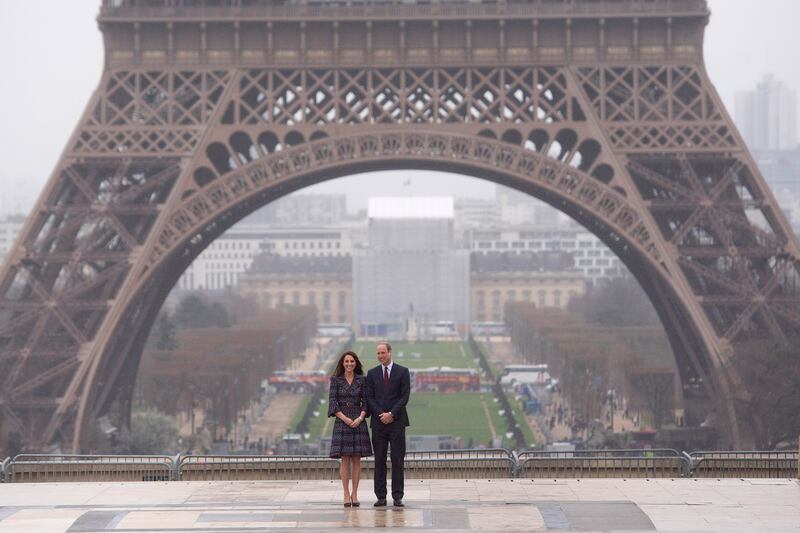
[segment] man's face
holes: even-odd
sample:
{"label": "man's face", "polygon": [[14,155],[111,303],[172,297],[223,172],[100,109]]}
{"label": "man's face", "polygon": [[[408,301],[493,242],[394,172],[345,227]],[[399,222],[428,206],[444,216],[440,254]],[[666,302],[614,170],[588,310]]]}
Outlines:
{"label": "man's face", "polygon": [[378,344],[376,352],[377,358],[380,363],[385,366],[391,363],[392,359],[391,352],[387,348],[385,344]]}

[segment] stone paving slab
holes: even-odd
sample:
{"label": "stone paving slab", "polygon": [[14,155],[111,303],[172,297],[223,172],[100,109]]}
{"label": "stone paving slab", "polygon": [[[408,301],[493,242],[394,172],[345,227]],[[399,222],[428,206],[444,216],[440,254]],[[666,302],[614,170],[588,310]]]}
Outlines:
{"label": "stone paving slab", "polygon": [[564,480],[428,480],[407,482],[406,508],[373,508],[369,484],[362,484],[359,495],[363,506],[347,509],[341,505],[341,487],[338,482],[316,481],[172,482],[0,484],[0,532],[86,533],[164,531],[199,531],[242,532],[293,530],[318,531],[335,528],[392,529],[403,531],[555,531],[800,531],[800,485],[796,480],[684,479],[634,480],[610,479]]}

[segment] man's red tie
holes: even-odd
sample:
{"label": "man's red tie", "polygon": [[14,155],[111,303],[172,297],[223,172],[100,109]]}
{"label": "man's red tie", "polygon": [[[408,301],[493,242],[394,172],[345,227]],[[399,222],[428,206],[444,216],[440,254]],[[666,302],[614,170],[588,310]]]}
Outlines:
{"label": "man's red tie", "polygon": [[388,387],[389,380],[389,376],[388,367],[385,367],[384,365],[384,370],[383,375],[384,385]]}

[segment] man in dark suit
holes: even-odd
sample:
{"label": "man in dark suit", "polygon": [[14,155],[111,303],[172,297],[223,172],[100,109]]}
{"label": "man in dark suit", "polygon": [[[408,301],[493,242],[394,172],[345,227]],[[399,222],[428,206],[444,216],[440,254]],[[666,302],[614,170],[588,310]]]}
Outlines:
{"label": "man in dark suit", "polygon": [[371,413],[372,440],[375,460],[374,489],[377,500],[374,507],[386,506],[387,486],[387,449],[391,444],[392,480],[392,494],[394,506],[403,508],[404,482],[405,428],[410,425],[406,409],[410,394],[410,374],[408,368],[392,362],[391,346],[387,341],[377,345],[377,359],[381,364],[367,372],[367,400]]}

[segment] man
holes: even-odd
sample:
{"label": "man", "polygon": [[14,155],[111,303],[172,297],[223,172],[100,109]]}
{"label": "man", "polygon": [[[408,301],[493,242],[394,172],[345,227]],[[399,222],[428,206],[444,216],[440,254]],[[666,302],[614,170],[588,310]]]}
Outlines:
{"label": "man", "polygon": [[367,375],[367,400],[371,413],[372,442],[375,460],[374,489],[377,500],[374,507],[386,507],[387,485],[387,448],[391,445],[392,479],[392,493],[394,507],[405,507],[402,501],[404,491],[405,428],[410,425],[406,409],[410,394],[410,374],[408,368],[392,362],[391,345],[387,342],[382,342],[377,345],[376,352],[380,365],[370,370]]}

